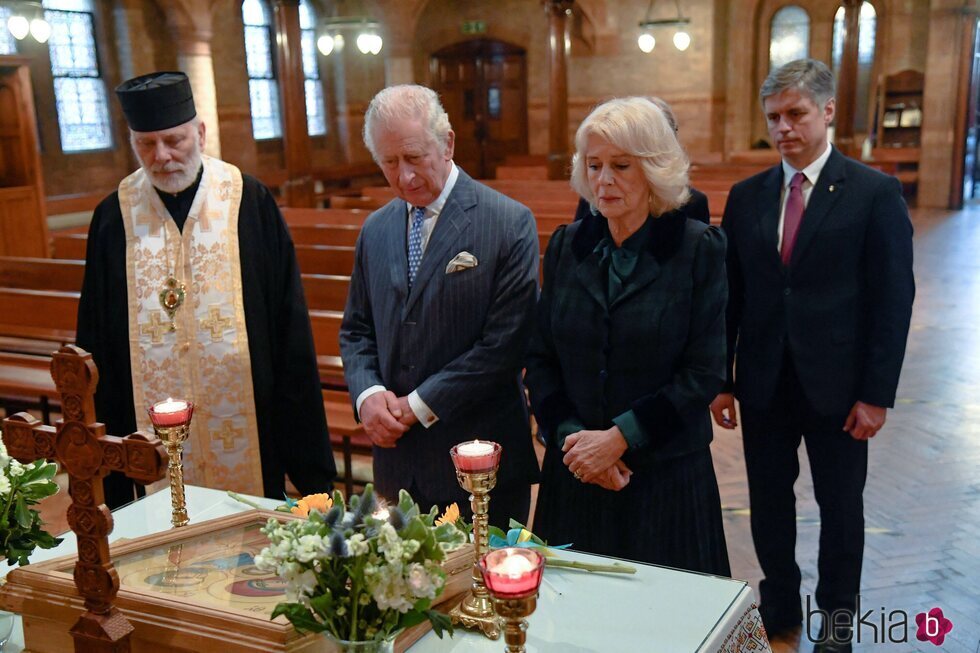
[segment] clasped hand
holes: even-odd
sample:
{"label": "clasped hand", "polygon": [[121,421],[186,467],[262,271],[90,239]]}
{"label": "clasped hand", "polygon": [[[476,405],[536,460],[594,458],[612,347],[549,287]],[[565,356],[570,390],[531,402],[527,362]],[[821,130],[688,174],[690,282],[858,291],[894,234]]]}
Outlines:
{"label": "clasped hand", "polygon": [[584,430],[573,433],[566,438],[562,450],[565,454],[563,462],[576,477],[583,482],[596,484],[605,489],[613,491],[622,490],[629,482],[632,472],[620,458],[629,447],[619,428],[615,426],[607,430]]}
{"label": "clasped hand", "polygon": [[398,397],[391,391],[377,392],[369,396],[362,402],[359,415],[365,432],[374,444],[383,448],[394,448],[398,440],[417,420],[408,402],[407,397]]}

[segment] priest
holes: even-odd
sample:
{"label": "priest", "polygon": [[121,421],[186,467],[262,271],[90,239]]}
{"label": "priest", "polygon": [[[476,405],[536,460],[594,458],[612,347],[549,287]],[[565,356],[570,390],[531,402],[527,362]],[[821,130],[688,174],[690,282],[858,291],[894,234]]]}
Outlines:
{"label": "priest", "polygon": [[[153,432],[146,410],[157,402],[175,398],[194,401],[194,414],[183,460],[186,483],[271,497],[283,497],[286,473],[301,493],[330,491],[336,472],[326,425],[310,323],[292,241],[272,195],[261,183],[229,164],[203,154],[207,128],[196,113],[188,77],[180,72],[156,72],[126,81],[115,90],[130,128],[130,142],[141,166],[96,208],[90,227],[77,330],[77,344],[92,353],[100,374],[95,400],[97,415],[111,433]],[[133,499],[136,488],[124,476],[112,474],[105,479],[106,502],[111,509]]]}

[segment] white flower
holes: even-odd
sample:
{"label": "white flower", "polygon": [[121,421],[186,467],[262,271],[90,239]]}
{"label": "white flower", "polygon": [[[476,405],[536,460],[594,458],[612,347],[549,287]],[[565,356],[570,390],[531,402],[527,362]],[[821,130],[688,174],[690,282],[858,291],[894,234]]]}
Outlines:
{"label": "white flower", "polygon": [[25,470],[24,466],[18,461],[14,459],[11,459],[9,465],[9,474],[11,478],[19,477],[23,475]]}
{"label": "white flower", "polygon": [[413,594],[416,598],[434,598],[437,588],[425,567],[421,564],[417,563],[413,563],[408,566],[407,573],[407,582]]}
{"label": "white flower", "polygon": [[285,593],[287,602],[298,602],[301,596],[313,596],[317,586],[316,576],[312,570],[307,570],[302,573],[289,579]]}
{"label": "white flower", "polygon": [[366,554],[369,550],[369,546],[365,540],[365,536],[361,533],[355,533],[348,541],[348,546],[351,556],[358,556]]}
{"label": "white flower", "polygon": [[318,535],[304,535],[299,538],[293,550],[293,554],[296,560],[302,563],[310,562],[326,551],[327,546],[322,537]]}
{"label": "white flower", "polygon": [[11,487],[10,481],[6,475],[0,474],[0,496],[5,496],[10,493]]}
{"label": "white flower", "polygon": [[386,523],[381,526],[379,533],[379,542],[378,547],[379,551],[383,553],[388,563],[394,563],[402,561],[403,551],[403,541],[400,539],[395,530],[390,524]]}

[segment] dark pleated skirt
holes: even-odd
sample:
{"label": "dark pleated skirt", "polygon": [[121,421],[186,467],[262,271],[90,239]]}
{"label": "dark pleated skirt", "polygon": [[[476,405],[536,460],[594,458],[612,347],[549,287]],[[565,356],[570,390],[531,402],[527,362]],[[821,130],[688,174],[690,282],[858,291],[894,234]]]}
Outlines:
{"label": "dark pleated skirt", "polygon": [[576,481],[562,461],[563,452],[549,446],[544,459],[541,484],[534,522],[534,532],[554,545],[570,543],[575,550],[723,576],[731,576],[723,525],[719,492],[708,448],[682,457],[636,469],[628,486],[618,493]]}

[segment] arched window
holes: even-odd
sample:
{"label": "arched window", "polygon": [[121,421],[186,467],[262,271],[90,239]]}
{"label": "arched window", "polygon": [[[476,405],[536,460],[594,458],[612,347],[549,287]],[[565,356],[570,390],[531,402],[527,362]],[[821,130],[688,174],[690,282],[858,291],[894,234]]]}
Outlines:
{"label": "arched window", "polygon": [[7,22],[12,14],[11,8],[0,4],[0,55],[9,54],[15,54],[16,50],[15,39],[7,27]]}
{"label": "arched window", "polygon": [[249,79],[249,90],[253,132],[254,139],[263,139],[280,138],[282,133],[279,104],[279,96],[272,51],[272,23],[268,6],[261,0],[244,0],[242,7],[247,72]]}
{"label": "arched window", "polygon": [[48,43],[62,152],[76,152],[112,148],[112,141],[107,96],[99,65],[94,28],[94,7],[91,0],[43,0],[44,16],[51,27],[51,35]]}
{"label": "arched window", "polygon": [[[854,128],[855,132],[866,132],[868,128],[868,118],[869,98],[872,85],[872,78],[876,40],[876,29],[877,17],[875,8],[870,2],[864,1],[860,7],[858,37],[858,52]],[[832,64],[835,75],[839,78],[843,54],[845,31],[845,9],[841,5],[835,14],[832,47]]]}
{"label": "arched window", "polygon": [[770,71],[794,60],[807,57],[809,52],[810,17],[804,8],[794,5],[781,7],[773,16],[771,21],[769,54],[770,58]]}
{"label": "arched window", "polygon": [[324,110],[323,90],[319,70],[318,52],[316,46],[316,17],[309,0],[301,0],[299,7],[301,34],[301,44],[303,64],[305,91],[305,98],[308,132],[311,136],[322,135],[326,134],[326,124]]}

